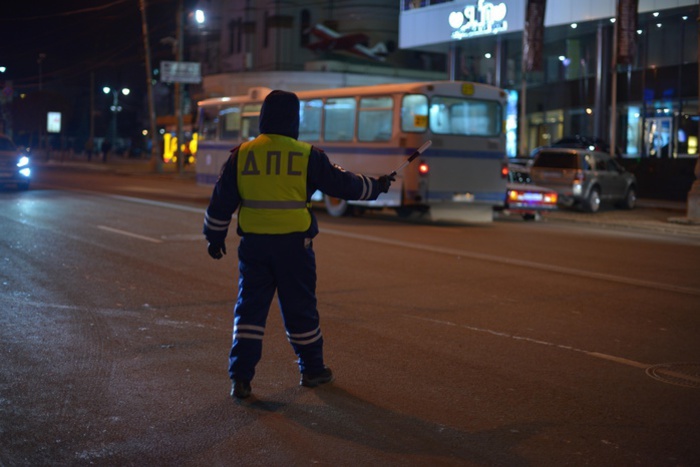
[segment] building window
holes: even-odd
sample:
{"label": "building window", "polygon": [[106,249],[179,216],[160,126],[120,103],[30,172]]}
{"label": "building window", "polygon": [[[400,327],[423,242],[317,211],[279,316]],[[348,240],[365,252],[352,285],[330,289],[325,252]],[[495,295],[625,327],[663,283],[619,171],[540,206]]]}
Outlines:
{"label": "building window", "polygon": [[228,23],[228,54],[230,55],[234,53],[235,48],[236,26],[236,21],[231,19]]}
{"label": "building window", "polygon": [[305,48],[310,42],[311,15],[308,9],[304,9],[301,11],[300,26],[301,24],[300,35],[300,45]]}

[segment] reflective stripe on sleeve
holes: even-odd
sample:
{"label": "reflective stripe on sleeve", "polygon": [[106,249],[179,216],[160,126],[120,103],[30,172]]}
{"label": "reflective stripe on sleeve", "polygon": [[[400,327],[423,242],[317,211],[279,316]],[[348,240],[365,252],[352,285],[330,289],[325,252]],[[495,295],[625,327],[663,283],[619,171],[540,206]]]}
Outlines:
{"label": "reflective stripe on sleeve", "polygon": [[372,190],[372,183],[370,179],[366,176],[365,175],[361,175],[363,182],[363,191],[360,200],[365,200],[369,198],[371,194]]}
{"label": "reflective stripe on sleeve", "polygon": [[207,212],[205,215],[205,219],[204,223],[207,229],[214,231],[223,231],[227,230],[230,224],[231,219],[225,220],[217,219],[212,217],[211,218]]}

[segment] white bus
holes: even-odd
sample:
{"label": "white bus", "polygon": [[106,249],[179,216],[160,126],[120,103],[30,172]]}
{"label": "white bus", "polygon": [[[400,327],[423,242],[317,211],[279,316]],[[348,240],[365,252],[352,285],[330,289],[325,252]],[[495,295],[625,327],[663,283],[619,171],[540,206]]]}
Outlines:
{"label": "white bus", "polygon": [[[504,124],[507,95],[503,90],[492,86],[470,82],[438,81],[339,88],[296,92],[301,102],[299,139],[325,150],[331,161],[348,170],[372,176],[390,173],[399,166],[419,147],[429,140],[433,143],[421,157],[400,171],[389,192],[375,201],[355,202],[326,198],[316,192],[313,201],[323,201],[330,215],[339,216],[372,208],[393,208],[401,217],[415,213],[428,214],[432,220],[452,220],[484,222],[493,220],[493,208],[504,206],[507,177]],[[263,101],[270,89],[252,87],[247,95],[207,99],[199,102],[198,131],[199,135],[196,171],[198,184],[215,184],[222,165],[234,146],[257,136],[259,113]]]}

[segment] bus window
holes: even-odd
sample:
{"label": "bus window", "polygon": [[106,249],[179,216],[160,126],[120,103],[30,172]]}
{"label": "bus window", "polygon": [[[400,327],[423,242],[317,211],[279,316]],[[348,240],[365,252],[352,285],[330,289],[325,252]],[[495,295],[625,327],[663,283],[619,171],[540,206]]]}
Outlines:
{"label": "bus window", "polygon": [[325,103],[324,139],[327,141],[352,141],[354,135],[355,117],[356,103],[354,98],[328,98]]}
{"label": "bus window", "polygon": [[425,132],[427,128],[428,116],[428,100],[426,96],[421,94],[408,94],[403,97],[401,107],[401,130],[405,132]]}
{"label": "bus window", "polygon": [[216,107],[202,107],[200,111],[198,127],[199,127],[199,140],[215,140],[218,136],[217,131],[219,123],[219,109]]}
{"label": "bus window", "polygon": [[300,103],[300,111],[299,140],[306,141],[320,141],[322,108],[323,104],[321,99],[312,99],[314,100],[302,101]]}
{"label": "bus window", "polygon": [[222,121],[220,139],[225,140],[238,140],[240,135],[241,119],[240,110],[239,106],[234,106],[230,107],[227,107],[220,110],[219,114]]}
{"label": "bus window", "polygon": [[365,97],[360,99],[358,122],[358,139],[361,141],[390,141],[392,132],[393,100],[389,95],[382,97]]}
{"label": "bus window", "polygon": [[431,99],[430,114],[430,129],[437,134],[449,134],[479,136],[495,136],[501,133],[501,107],[499,103],[494,101],[484,101],[450,97],[435,96]]}
{"label": "bus window", "polygon": [[243,106],[241,122],[241,136],[244,141],[252,140],[259,135],[259,115],[262,104],[247,104]]}

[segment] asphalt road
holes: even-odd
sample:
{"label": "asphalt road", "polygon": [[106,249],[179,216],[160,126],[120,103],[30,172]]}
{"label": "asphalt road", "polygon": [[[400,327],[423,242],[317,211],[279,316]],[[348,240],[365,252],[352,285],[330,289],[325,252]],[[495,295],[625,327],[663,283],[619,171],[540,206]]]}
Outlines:
{"label": "asphalt road", "polygon": [[512,217],[486,225],[438,225],[400,221],[388,215],[335,219],[319,213],[322,234],[314,241],[318,264],[318,294],[327,361],[337,375],[334,384],[314,389],[299,387],[297,368],[274,304],[268,322],[263,357],[253,384],[254,397],[242,403],[230,399],[226,368],[237,279],[234,236],[228,240],[229,254],[219,262],[209,259],[200,231],[207,193],[187,179],[43,170],[30,192],[0,192],[0,465],[549,465],[700,465],[700,307],[700,236],[695,225],[681,231],[658,229],[668,214],[606,211],[601,218],[630,215],[628,222],[596,222],[575,212],[528,224]]}

